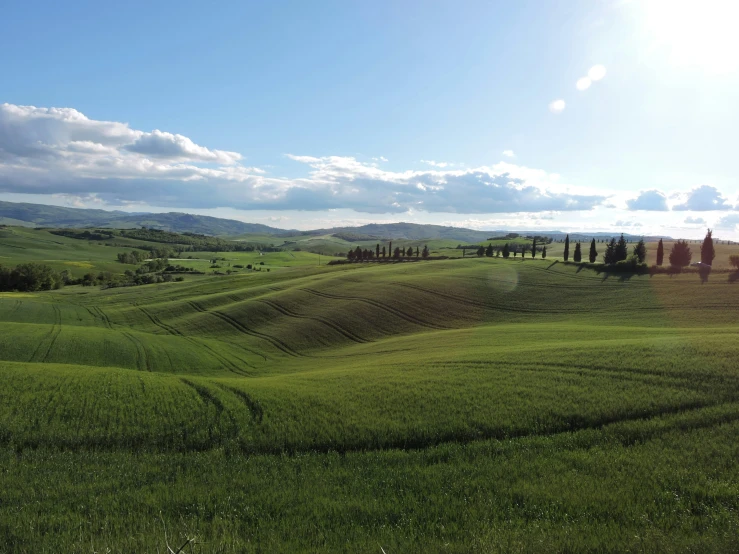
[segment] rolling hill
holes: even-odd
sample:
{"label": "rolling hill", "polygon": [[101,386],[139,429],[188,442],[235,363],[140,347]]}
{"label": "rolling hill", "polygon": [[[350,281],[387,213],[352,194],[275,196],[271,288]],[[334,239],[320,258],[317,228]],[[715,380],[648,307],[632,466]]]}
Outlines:
{"label": "rolling hill", "polygon": [[186,232],[210,235],[227,235],[252,234],[272,235],[287,234],[291,232],[263,225],[213,217],[174,212],[166,213],[143,213],[131,214],[126,212],[60,207],[36,204],[0,202],[0,217],[9,220],[6,224],[45,227],[67,227],[74,228],[93,227],[128,228],[145,226],[175,232]]}
{"label": "rolling hill", "polygon": [[0,293],[0,451],[0,525],[6,546],[13,551],[76,550],[153,551],[164,542],[163,526],[174,543],[195,536],[206,551],[313,551],[404,552],[504,550],[513,543],[521,551],[731,551],[737,548],[739,425],[739,375],[736,364],[739,315],[739,286],[716,276],[703,285],[695,275],[620,276],[604,274],[550,260],[478,258],[409,263],[336,266],[294,265],[276,271],[223,276],[189,276],[184,282],[105,290],[78,287],[33,294]]}

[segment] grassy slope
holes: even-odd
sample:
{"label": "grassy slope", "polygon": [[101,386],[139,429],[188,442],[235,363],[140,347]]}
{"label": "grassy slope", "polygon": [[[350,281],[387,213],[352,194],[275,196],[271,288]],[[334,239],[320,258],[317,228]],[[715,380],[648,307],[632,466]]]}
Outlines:
{"label": "grassy slope", "polygon": [[379,543],[388,551],[553,550],[729,550],[736,547],[739,497],[735,434],[739,429],[739,374],[736,369],[739,289],[721,276],[702,286],[695,276],[610,278],[549,261],[472,259],[384,266],[284,267],[277,271],[105,291],[74,289],[31,295],[0,294],[0,460],[0,484],[8,498],[0,507],[0,530],[16,551],[86,548],[151,551],[164,540],[159,511],[173,535],[195,532],[213,548],[278,551],[331,549],[375,552]]}

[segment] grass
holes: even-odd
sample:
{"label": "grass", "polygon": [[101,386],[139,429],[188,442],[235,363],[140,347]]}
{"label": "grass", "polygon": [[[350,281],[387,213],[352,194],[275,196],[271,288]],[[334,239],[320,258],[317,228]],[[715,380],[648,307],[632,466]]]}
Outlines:
{"label": "grass", "polygon": [[15,552],[75,551],[152,552],[164,549],[164,524],[171,544],[197,535],[201,552],[262,551],[447,552],[536,551],[666,552],[735,551],[739,546],[739,443],[734,439],[739,431],[739,287],[720,275],[702,285],[696,275],[619,277],[546,260],[466,259],[412,264],[317,266],[313,254],[281,252],[263,256],[276,271],[197,277],[185,282],[106,290],[72,287],[50,293],[0,295],[0,533],[4,547]]}

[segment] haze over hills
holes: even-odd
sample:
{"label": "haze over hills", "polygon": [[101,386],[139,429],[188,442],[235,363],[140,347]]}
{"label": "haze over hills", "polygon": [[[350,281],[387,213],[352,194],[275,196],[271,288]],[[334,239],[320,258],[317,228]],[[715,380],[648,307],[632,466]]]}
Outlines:
{"label": "haze over hills", "polygon": [[71,208],[27,203],[14,203],[0,201],[0,223],[11,225],[58,227],[96,227],[127,228],[145,226],[175,232],[186,232],[213,235],[266,234],[270,235],[288,234],[292,232],[263,225],[213,217],[174,212],[164,213],[132,213],[94,209]]}
{"label": "haze over hills", "polygon": [[[181,233],[194,233],[216,236],[235,236],[253,234],[280,236],[339,235],[348,240],[400,239],[413,240],[435,240],[442,239],[475,243],[506,235],[511,230],[476,230],[458,227],[403,222],[384,224],[375,223],[354,227],[340,227],[301,231],[281,229],[261,224],[178,212],[160,213],[131,213],[127,212],[63,207],[26,203],[0,202],[0,224],[36,227],[101,227],[116,228],[147,227]],[[522,230],[518,234],[546,236],[556,240],[563,239],[567,233],[559,230]],[[620,233],[595,232],[591,233],[569,233],[572,240],[586,240],[592,237],[610,237]],[[642,235],[624,234],[627,239],[637,238]],[[649,240],[661,237],[644,237]]]}

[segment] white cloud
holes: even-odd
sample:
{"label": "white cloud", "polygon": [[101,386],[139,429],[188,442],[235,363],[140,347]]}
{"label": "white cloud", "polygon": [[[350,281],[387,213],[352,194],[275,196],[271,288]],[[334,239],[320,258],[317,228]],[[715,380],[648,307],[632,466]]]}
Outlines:
{"label": "white cloud", "polygon": [[503,156],[511,158],[516,156],[515,155],[514,151],[510,150],[504,150],[502,153]]}
{"label": "white cloud", "polygon": [[424,163],[433,167],[444,168],[449,167],[447,166],[453,165],[446,162],[437,162],[433,160],[420,160],[422,164],[423,163]]}
{"label": "white cloud", "polygon": [[614,223],[613,226],[618,227],[641,227],[643,226],[641,222],[625,221],[619,220]]}
{"label": "white cloud", "polygon": [[143,133],[131,144],[124,146],[126,150],[151,157],[172,160],[198,162],[210,162],[222,164],[234,164],[243,157],[237,153],[210,149],[198,145],[185,136],[155,130],[150,133]]}
{"label": "white cloud", "polygon": [[591,81],[595,82],[600,80],[604,78],[606,74],[606,68],[602,65],[598,64],[590,68],[588,72],[588,76]]}
{"label": "white cloud", "polygon": [[553,101],[549,105],[549,110],[555,114],[559,114],[563,112],[566,106],[566,102],[562,99],[558,99]]}
{"label": "white cloud", "polygon": [[648,190],[646,191],[642,191],[637,198],[631,199],[626,201],[627,207],[631,210],[667,211],[668,209],[666,195],[657,190]]}
{"label": "white cloud", "polygon": [[674,206],[672,209],[676,211],[698,211],[729,210],[733,208],[727,201],[720,191],[715,187],[707,185],[702,185],[692,190],[684,196],[684,203]]}
{"label": "white cloud", "polygon": [[730,214],[721,218],[716,224],[717,229],[732,231],[739,230],[739,214]]}
{"label": "white cloud", "polygon": [[548,172],[503,162],[490,166],[451,169],[452,164],[436,162],[427,170],[384,171],[374,162],[365,163],[351,157],[288,155],[289,159],[306,166],[306,175],[293,179],[270,177],[263,170],[242,166],[240,154],[200,146],[187,137],[161,131],[146,132],[129,128],[128,124],[93,120],[72,109],[38,108],[2,104],[0,108],[0,192],[9,195],[63,195],[64,202],[198,209],[226,207],[243,210],[322,210],[344,208],[370,213],[444,212],[451,213],[498,213],[590,210],[606,200],[602,193],[569,185]]}
{"label": "white cloud", "polygon": [[707,223],[705,219],[698,217],[694,218],[689,216],[684,221],[685,224],[694,225],[706,225]]}
{"label": "white cloud", "polygon": [[378,156],[380,157],[373,157],[372,159],[373,161],[384,162],[388,162],[388,159],[383,156]]}
{"label": "white cloud", "polygon": [[576,83],[576,88],[581,91],[583,91],[587,89],[591,86],[592,82],[592,80],[588,77],[581,77]]}

